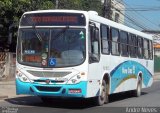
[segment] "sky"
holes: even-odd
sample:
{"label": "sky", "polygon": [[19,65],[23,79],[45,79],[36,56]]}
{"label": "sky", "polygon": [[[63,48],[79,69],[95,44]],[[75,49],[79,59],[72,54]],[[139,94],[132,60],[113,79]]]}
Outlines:
{"label": "sky", "polygon": [[[126,20],[125,24],[129,26],[134,26],[135,29],[142,30],[153,30],[160,31],[160,0],[123,0],[126,10],[125,8],[125,15],[128,15],[126,16],[130,18],[135,22],[132,22],[126,18]],[[139,27],[136,26],[138,25]]]}

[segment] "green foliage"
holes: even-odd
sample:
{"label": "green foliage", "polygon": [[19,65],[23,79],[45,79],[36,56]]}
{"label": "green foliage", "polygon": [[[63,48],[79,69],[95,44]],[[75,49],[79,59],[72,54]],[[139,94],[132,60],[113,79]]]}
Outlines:
{"label": "green foliage", "polygon": [[0,0],[0,18],[6,19],[5,23],[9,23],[9,21],[14,21],[14,22],[16,21],[17,22],[23,13],[27,11],[36,10],[51,9],[53,9],[55,7],[54,3],[50,0]]}
{"label": "green foliage", "polygon": [[[53,9],[55,8],[55,4],[56,0],[0,0],[0,14],[1,22],[3,17],[4,20],[3,21],[5,24],[8,23],[13,23],[10,21],[18,22],[19,19],[23,13],[27,11],[38,10]],[[59,9],[67,9],[84,10],[93,10],[97,11],[101,16],[102,12],[102,7],[101,0],[58,0],[59,2]]]}
{"label": "green foliage", "polygon": [[[5,49],[7,44],[8,40],[9,33],[12,33],[12,44],[10,45],[16,44],[17,31],[19,20],[22,14],[27,11],[35,10],[52,9],[55,7],[54,2],[53,2],[50,0],[0,0],[0,23],[3,27],[4,28],[0,28],[0,43],[1,43],[0,47],[4,49]],[[14,27],[12,31],[9,31],[9,27],[12,25],[14,25]],[[13,49],[12,46],[11,49]],[[15,49],[15,46],[14,47]]]}
{"label": "green foliage", "polygon": [[87,11],[92,10],[96,11],[101,15],[102,14],[102,10],[103,4],[102,6],[101,0],[59,0],[59,9],[69,9],[82,10],[86,10]]}

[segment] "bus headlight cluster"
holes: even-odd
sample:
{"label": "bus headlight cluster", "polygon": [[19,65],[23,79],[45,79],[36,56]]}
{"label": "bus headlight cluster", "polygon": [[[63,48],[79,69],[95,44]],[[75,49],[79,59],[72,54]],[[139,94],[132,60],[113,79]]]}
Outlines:
{"label": "bus headlight cluster", "polygon": [[81,76],[79,75],[77,75],[73,77],[68,81],[67,85],[68,84],[75,84],[80,82]]}
{"label": "bus headlight cluster", "polygon": [[20,81],[25,82],[30,82],[30,81],[24,74],[20,73],[18,73],[17,76]]}

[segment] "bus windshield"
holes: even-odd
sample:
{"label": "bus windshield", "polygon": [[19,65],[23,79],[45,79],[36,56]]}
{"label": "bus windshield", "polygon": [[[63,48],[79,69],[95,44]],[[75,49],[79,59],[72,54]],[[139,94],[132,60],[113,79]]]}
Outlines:
{"label": "bus windshield", "polygon": [[71,28],[68,27],[64,28],[56,28],[50,29],[44,28],[46,29],[40,28],[36,29],[32,28],[25,28],[19,30],[18,44],[17,53],[17,59],[19,63],[26,65],[40,67],[63,67],[74,66],[79,65],[84,62],[86,54],[86,50],[85,43],[86,42],[85,35],[85,29],[83,28]]}

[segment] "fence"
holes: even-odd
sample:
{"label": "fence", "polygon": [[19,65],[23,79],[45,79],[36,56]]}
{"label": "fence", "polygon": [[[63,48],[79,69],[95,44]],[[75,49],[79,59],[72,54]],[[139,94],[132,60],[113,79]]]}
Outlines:
{"label": "fence", "polygon": [[0,52],[0,80],[6,80],[13,79],[15,76],[15,69],[16,65],[15,67],[16,59],[16,54],[15,53],[7,52]]}
{"label": "fence", "polygon": [[160,72],[160,57],[156,56],[154,58],[154,72]]}

